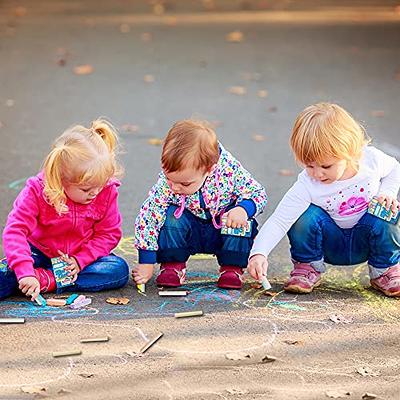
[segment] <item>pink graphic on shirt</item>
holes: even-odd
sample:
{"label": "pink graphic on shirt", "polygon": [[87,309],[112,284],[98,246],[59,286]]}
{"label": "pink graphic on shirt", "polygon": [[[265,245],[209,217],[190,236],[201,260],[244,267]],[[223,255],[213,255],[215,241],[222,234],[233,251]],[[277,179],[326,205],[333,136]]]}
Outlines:
{"label": "pink graphic on shirt", "polygon": [[346,201],[348,202],[342,202],[339,209],[339,215],[344,216],[352,215],[364,210],[368,208],[368,203],[365,198],[361,196],[361,197],[352,196]]}

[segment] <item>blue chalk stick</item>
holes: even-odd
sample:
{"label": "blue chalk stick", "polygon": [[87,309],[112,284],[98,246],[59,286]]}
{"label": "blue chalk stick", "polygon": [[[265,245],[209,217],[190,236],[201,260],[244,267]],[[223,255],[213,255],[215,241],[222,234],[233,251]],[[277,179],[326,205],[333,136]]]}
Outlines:
{"label": "blue chalk stick", "polygon": [[39,294],[35,300],[38,305],[41,306],[46,306],[47,304],[46,300]]}
{"label": "blue chalk stick", "polygon": [[78,294],[73,294],[71,295],[67,298],[66,303],[68,305],[72,304],[78,296]]}

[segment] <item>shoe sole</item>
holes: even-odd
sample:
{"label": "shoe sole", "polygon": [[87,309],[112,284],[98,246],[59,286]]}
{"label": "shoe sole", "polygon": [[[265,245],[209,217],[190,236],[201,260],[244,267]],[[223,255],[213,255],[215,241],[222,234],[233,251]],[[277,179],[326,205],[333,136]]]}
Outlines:
{"label": "shoe sole", "polygon": [[386,296],[391,297],[400,297],[400,291],[394,292],[389,292],[381,288],[377,285],[374,282],[370,281],[371,286],[376,290],[380,292],[385,294]]}
{"label": "shoe sole", "polygon": [[218,289],[219,288],[226,289],[238,290],[242,289],[242,286],[235,286],[221,285],[217,284]]}
{"label": "shoe sole", "polygon": [[322,280],[318,280],[311,288],[303,288],[299,286],[294,286],[296,285],[285,287],[284,285],[284,290],[288,292],[294,293],[307,294],[312,292],[314,288],[321,286]]}

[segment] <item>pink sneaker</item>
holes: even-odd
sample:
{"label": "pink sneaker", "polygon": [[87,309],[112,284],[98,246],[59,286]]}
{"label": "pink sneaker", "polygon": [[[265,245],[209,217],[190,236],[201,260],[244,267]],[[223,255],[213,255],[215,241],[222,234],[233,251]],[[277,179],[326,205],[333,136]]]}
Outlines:
{"label": "pink sneaker", "polygon": [[222,266],[220,269],[220,276],[218,280],[217,286],[221,288],[228,289],[242,289],[242,282],[241,278],[243,273],[243,269],[239,267],[235,266]]}
{"label": "pink sneaker", "polygon": [[165,263],[161,264],[160,271],[159,275],[157,276],[156,281],[157,286],[164,287],[178,287],[182,285],[185,281],[186,275],[186,263],[172,262],[170,263]]}
{"label": "pink sneaker", "polygon": [[379,291],[383,292],[386,296],[393,297],[400,297],[400,264],[398,264],[392,267],[391,267],[383,274],[380,277],[369,280],[372,286]]}
{"label": "pink sneaker", "polygon": [[300,293],[310,293],[313,289],[321,284],[321,273],[315,270],[309,263],[294,262],[294,268],[290,274],[290,278],[289,279],[284,286],[284,290],[289,292]]}

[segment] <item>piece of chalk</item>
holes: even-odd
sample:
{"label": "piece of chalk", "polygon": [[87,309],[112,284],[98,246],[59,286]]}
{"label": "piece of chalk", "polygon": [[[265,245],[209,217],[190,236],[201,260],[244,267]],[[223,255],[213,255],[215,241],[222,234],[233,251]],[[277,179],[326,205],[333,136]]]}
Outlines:
{"label": "piece of chalk", "polygon": [[75,298],[75,299],[71,304],[77,303],[84,300],[85,299],[87,298],[83,295],[79,295],[79,296]]}
{"label": "piece of chalk", "polygon": [[159,296],[185,296],[189,293],[186,291],[170,291],[164,290],[166,291],[159,291]]}
{"label": "piece of chalk", "polygon": [[64,299],[59,299],[49,298],[51,299],[47,299],[47,305],[50,306],[57,307],[61,307],[66,305],[66,300]]}
{"label": "piece of chalk", "polygon": [[109,341],[109,337],[107,336],[105,337],[89,338],[81,339],[80,342],[83,343],[90,343],[101,342],[105,342]]}
{"label": "piece of chalk", "polygon": [[272,288],[272,287],[267,278],[264,276],[262,279],[261,283],[263,287],[264,290],[268,290]]}
{"label": "piece of chalk", "polygon": [[35,301],[39,306],[46,306],[47,304],[46,300],[39,294],[36,298]]}
{"label": "piece of chalk", "polygon": [[163,333],[161,333],[153,339],[151,340],[145,345],[140,349],[140,353],[144,353],[160,339],[163,335]]}
{"label": "piece of chalk", "polygon": [[86,306],[91,304],[92,302],[93,301],[89,298],[86,298],[78,302],[76,301],[70,305],[68,306],[72,309],[77,309],[82,308]]}
{"label": "piece of chalk", "polygon": [[69,296],[66,300],[66,304],[69,305],[73,303],[78,297],[78,294],[73,294]]}
{"label": "piece of chalk", "polygon": [[138,284],[137,286],[137,290],[142,293],[145,293],[145,284]]}
{"label": "piece of chalk", "polygon": [[0,324],[18,324],[25,323],[25,318],[0,318]]}
{"label": "piece of chalk", "polygon": [[197,311],[193,311],[185,312],[176,313],[174,314],[175,318],[193,317],[197,316],[201,316],[203,315],[203,311],[201,310]]}
{"label": "piece of chalk", "polygon": [[58,352],[54,352],[53,351],[52,356],[56,358],[59,357],[71,356],[80,355],[82,354],[82,351],[80,350],[69,350],[71,351]]}

